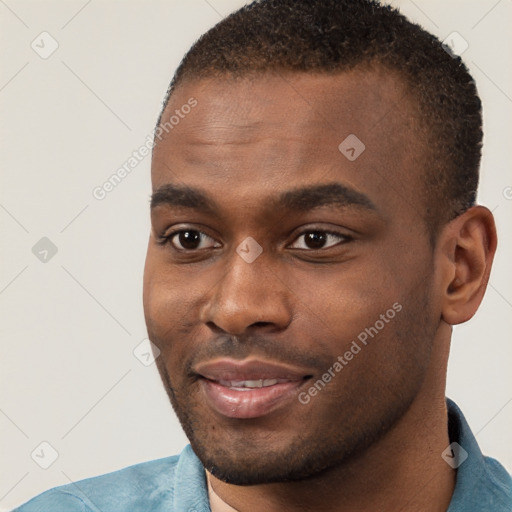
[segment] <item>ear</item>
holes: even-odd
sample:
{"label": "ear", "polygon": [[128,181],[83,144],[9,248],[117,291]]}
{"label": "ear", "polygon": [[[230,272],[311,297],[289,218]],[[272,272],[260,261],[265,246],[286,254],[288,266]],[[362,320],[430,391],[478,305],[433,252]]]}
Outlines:
{"label": "ear", "polygon": [[443,280],[441,292],[442,296],[442,318],[449,324],[454,325],[462,323],[470,319],[476,312],[483,298],[486,289],[497,244],[496,228],[492,213],[486,208],[482,206],[474,206],[446,225],[441,234],[439,243]]}

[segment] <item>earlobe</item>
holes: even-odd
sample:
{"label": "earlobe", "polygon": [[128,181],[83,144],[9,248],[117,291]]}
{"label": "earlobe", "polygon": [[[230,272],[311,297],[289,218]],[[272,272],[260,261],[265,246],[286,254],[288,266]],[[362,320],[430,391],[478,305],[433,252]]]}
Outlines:
{"label": "earlobe", "polygon": [[493,215],[487,208],[480,206],[474,206],[448,224],[442,234],[443,242],[445,274],[446,278],[443,284],[442,317],[449,324],[454,325],[462,323],[468,320],[475,314],[483,298],[486,289],[497,244],[496,230]]}

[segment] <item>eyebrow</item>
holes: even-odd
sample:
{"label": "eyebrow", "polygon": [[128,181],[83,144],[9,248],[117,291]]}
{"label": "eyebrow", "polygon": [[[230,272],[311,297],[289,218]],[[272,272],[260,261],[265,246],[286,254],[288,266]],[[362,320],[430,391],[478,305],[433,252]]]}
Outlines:
{"label": "eyebrow", "polygon": [[[284,192],[273,198],[269,198],[267,208],[277,208],[282,207],[291,211],[306,211],[325,206],[335,205],[339,207],[356,207],[371,211],[378,212],[373,202],[364,194],[350,187],[335,182],[308,186],[293,189]],[[205,193],[198,189],[179,185],[167,184],[160,187],[151,195],[151,209],[161,205],[189,208],[211,214],[215,214],[218,209],[214,201],[209,198]]]}

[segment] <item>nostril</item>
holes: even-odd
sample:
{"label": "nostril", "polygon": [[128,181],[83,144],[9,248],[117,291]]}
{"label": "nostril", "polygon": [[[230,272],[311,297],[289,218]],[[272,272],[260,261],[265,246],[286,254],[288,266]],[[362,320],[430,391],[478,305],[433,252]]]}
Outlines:
{"label": "nostril", "polygon": [[252,326],[249,327],[265,327],[273,324],[270,322],[265,322],[261,321],[263,322],[256,322],[250,325]]}

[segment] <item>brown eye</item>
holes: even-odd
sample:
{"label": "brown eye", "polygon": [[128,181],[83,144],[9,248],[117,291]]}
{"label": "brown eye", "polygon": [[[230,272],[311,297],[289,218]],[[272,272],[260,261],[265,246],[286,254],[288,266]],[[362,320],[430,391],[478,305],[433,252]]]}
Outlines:
{"label": "brown eye", "polygon": [[301,243],[296,242],[291,248],[307,250],[316,250],[325,249],[344,242],[348,241],[350,238],[339,233],[316,230],[310,230],[302,233],[296,240],[299,241],[303,239]]}
{"label": "brown eye", "polygon": [[318,249],[322,248],[325,244],[327,240],[327,234],[320,232],[311,232],[304,235],[304,242],[306,246],[312,249]]}
{"label": "brown eye", "polygon": [[215,247],[219,247],[213,239],[204,233],[196,230],[181,230],[172,234],[167,237],[170,243],[178,250],[195,250]]}

